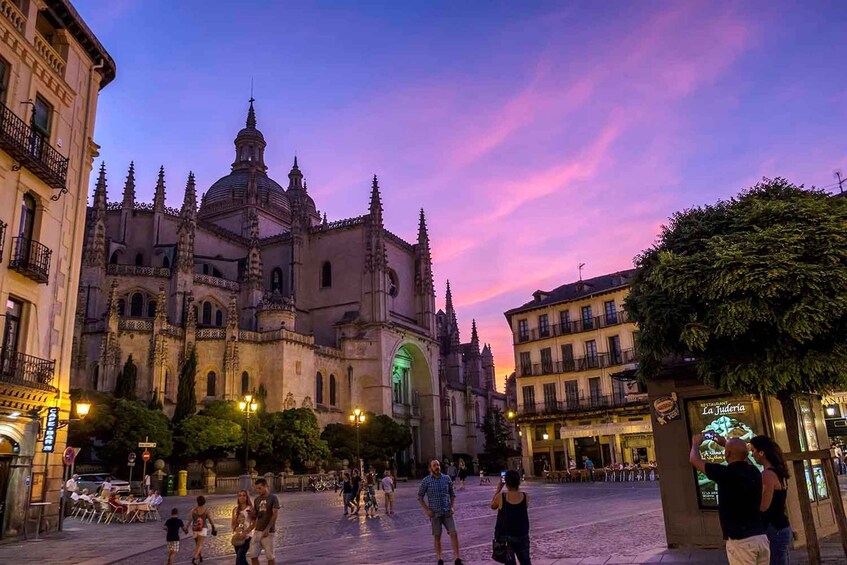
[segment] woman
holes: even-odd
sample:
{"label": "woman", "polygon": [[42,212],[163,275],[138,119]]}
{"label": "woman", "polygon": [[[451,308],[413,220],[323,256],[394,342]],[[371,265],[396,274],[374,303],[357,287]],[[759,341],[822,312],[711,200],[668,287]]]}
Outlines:
{"label": "woman", "polygon": [[361,506],[359,498],[362,488],[362,482],[359,471],[358,469],[354,469],[352,473],[352,494],[351,503],[355,505],[356,509],[351,514],[358,514]]}
{"label": "woman", "polygon": [[231,521],[233,534],[236,538],[245,538],[243,544],[235,547],[236,553],[236,565],[249,565],[246,556],[250,546],[254,518],[255,514],[252,501],[247,490],[240,490],[237,494],[237,505],[233,508]]}
{"label": "woman", "polygon": [[[515,556],[521,565],[531,565],[530,556],[529,535],[528,500],[527,494],[519,491],[521,478],[518,472],[514,470],[508,470],[505,475],[504,481],[498,482],[497,490],[491,504],[492,509],[498,510],[498,514],[495,529],[495,540],[508,542],[514,554],[511,560],[506,561],[507,565],[515,565]],[[505,484],[507,492],[501,492]]]}
{"label": "woman", "polygon": [[343,474],[343,480],[341,490],[342,500],[343,498],[344,516],[348,515],[348,512],[353,510],[352,497],[353,499],[353,484],[349,473],[346,470]]}
{"label": "woman", "polygon": [[462,490],[465,488],[465,480],[468,475],[468,471],[464,459],[460,458],[458,466],[458,476],[460,484],[459,488]]}
{"label": "woman", "polygon": [[376,483],[375,474],[375,470],[372,466],[371,468],[365,477],[365,497],[364,495],[366,516],[375,516],[378,509],[377,500],[375,496],[375,487]]}
{"label": "woman", "polygon": [[759,465],[764,467],[762,474],[762,497],[760,509],[762,511],[766,529],[766,534],[770,544],[770,565],[789,565],[789,548],[792,536],[792,532],[786,512],[786,501],[789,472],[780,447],[770,438],[766,436],[755,436],[751,441],[754,458]]}
{"label": "woman", "polygon": [[196,565],[198,558],[201,563],[203,561],[202,552],[203,543],[209,532],[207,524],[211,527],[211,531],[212,535],[216,535],[216,529],[210,516],[208,510],[205,506],[207,500],[201,495],[196,498],[197,506],[193,508],[190,515],[193,535],[195,542],[195,550],[192,559],[192,565]]}

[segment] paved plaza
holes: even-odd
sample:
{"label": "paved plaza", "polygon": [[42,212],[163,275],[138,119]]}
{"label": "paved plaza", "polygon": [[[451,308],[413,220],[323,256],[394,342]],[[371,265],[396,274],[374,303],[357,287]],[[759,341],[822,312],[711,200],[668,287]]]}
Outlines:
{"label": "paved plaza", "polygon": [[[666,550],[658,486],[654,483],[609,484],[553,484],[527,483],[525,489],[530,495],[533,563],[540,565],[676,562],[701,563],[725,563],[722,551]],[[363,564],[435,563],[429,524],[416,500],[417,482],[399,486],[395,515],[370,518],[362,516],[342,517],[341,497],[332,493],[284,493],[276,537],[278,563],[340,563]],[[162,523],[91,525],[72,520],[66,523],[66,531],[39,542],[22,542],[0,545],[0,563],[161,565],[166,558]],[[494,486],[476,484],[473,479],[466,490],[458,492],[456,517],[465,563],[492,563],[489,550],[496,514],[488,508]],[[204,563],[234,563],[234,552],[229,543],[230,533],[229,516],[234,496],[208,496],[219,535],[206,541]],[[166,499],[161,515],[166,516],[175,505],[184,519],[191,506],[191,498]],[[189,538],[182,545],[177,564],[189,564],[194,544]],[[445,561],[452,562],[448,537],[444,535]],[[801,563],[802,551],[796,555]]]}

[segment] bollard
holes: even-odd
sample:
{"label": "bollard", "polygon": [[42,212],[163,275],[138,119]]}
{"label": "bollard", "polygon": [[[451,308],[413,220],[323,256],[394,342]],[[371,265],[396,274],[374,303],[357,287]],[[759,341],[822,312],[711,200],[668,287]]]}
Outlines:
{"label": "bollard", "polygon": [[178,473],[178,479],[177,496],[187,496],[187,477],[188,473],[187,470],[180,470]]}

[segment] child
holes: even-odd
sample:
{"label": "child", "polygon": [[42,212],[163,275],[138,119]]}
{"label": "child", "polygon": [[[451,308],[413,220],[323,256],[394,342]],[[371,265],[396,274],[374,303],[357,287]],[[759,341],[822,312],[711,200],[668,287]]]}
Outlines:
{"label": "child", "polygon": [[163,528],[167,531],[166,540],[167,541],[168,555],[167,565],[173,565],[174,557],[179,553],[179,531],[181,528],[186,535],[188,532],[188,527],[179,517],[179,512],[177,508],[173,508],[171,518],[165,521]]}

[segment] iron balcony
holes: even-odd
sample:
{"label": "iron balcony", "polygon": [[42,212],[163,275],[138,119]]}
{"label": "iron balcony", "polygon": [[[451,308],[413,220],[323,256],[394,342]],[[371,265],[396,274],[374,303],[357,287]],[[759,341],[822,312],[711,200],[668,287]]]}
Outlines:
{"label": "iron balcony", "polygon": [[9,267],[32,279],[39,283],[47,283],[49,278],[49,270],[52,251],[47,247],[36,241],[22,237],[14,237],[13,242],[12,256]]}
{"label": "iron balcony", "polygon": [[564,323],[541,326],[529,329],[525,332],[518,331],[514,337],[514,344],[527,342],[585,332],[630,322],[630,318],[627,312],[623,310],[588,318],[575,320]]}
{"label": "iron balcony", "polygon": [[542,362],[520,367],[520,376],[537,376],[566,373],[586,371],[633,363],[636,359],[634,348],[608,353],[601,353],[591,356],[586,356],[560,361],[551,361],[547,363]]}
{"label": "iron balcony", "polygon": [[49,144],[45,136],[28,125],[4,104],[0,103],[0,149],[4,150],[22,166],[28,169],[50,187],[66,192],[66,184],[68,164],[68,158],[64,157],[53,147]]}
{"label": "iron balcony", "polygon": [[518,406],[518,416],[524,417],[568,414],[601,410],[647,406],[648,402],[646,395],[631,394],[627,395],[616,394],[608,395],[582,395],[569,397],[561,401],[552,400],[530,404],[523,404]]}
{"label": "iron balcony", "polygon": [[0,352],[0,381],[13,384],[44,390],[54,390],[52,383],[54,378],[55,360],[47,360],[2,348]]}

